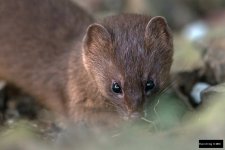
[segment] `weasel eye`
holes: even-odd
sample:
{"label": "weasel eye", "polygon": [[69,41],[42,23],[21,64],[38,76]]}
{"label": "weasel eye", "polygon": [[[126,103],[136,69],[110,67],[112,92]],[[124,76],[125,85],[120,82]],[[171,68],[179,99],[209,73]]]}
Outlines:
{"label": "weasel eye", "polygon": [[155,87],[154,81],[150,80],[149,80],[146,82],[145,91],[147,93]]}
{"label": "weasel eye", "polygon": [[112,89],[114,93],[119,93],[117,94],[122,93],[122,90],[120,86],[117,82],[113,82],[112,87]]}

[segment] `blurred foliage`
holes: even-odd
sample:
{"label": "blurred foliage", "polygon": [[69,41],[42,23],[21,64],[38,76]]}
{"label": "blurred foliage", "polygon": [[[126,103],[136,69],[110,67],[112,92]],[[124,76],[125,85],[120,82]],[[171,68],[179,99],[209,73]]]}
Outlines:
{"label": "blurred foliage", "polygon": [[177,0],[123,0],[73,0],[84,8],[91,13],[94,13],[97,18],[107,16],[113,14],[117,14],[123,12],[140,13],[145,14],[156,15],[160,15],[166,17],[171,27],[175,30],[180,29],[189,23],[194,21],[198,19],[205,18],[209,15],[221,10],[225,8],[225,0],[181,0],[183,1]]}
{"label": "blurred foliage", "polygon": [[174,34],[174,61],[172,67],[172,72],[185,71],[183,70],[189,71],[199,67],[203,65],[202,63],[201,56],[201,51],[199,51],[197,47],[193,45],[193,42],[189,41],[186,39],[180,34]]}
{"label": "blurred foliage", "polygon": [[[213,98],[212,101],[207,104],[204,109],[200,109],[198,112],[186,114],[185,120],[178,124],[173,124],[173,128],[169,130],[163,130],[155,132],[150,132],[148,124],[144,124],[128,125],[116,132],[101,132],[97,130],[92,130],[82,127],[72,128],[64,131],[61,136],[58,140],[48,144],[42,140],[42,142],[35,131],[35,127],[32,127],[27,123],[22,122],[11,128],[6,130],[1,134],[0,138],[0,142],[1,150],[21,150],[19,149],[27,150],[25,149],[33,150],[40,149],[47,150],[53,149],[58,150],[62,149],[67,150],[77,149],[81,150],[82,149],[87,150],[89,149],[94,150],[109,149],[134,150],[138,149],[147,150],[152,149],[156,150],[169,149],[182,149],[187,150],[194,149],[198,149],[198,139],[224,139],[225,127],[225,120],[223,116],[225,112],[225,106],[224,95],[221,97]],[[163,110],[163,114],[167,113],[170,114],[171,110],[169,111]],[[167,114],[164,119],[171,119]],[[171,105],[174,103],[170,103]]]}
{"label": "blurred foliage", "polygon": [[[38,128],[35,123],[28,121],[23,121],[1,126],[0,133],[0,149],[3,150],[48,150],[52,149],[56,150],[89,149],[94,150],[109,149],[134,150],[139,149],[144,150],[155,149],[153,150],[172,149],[176,150],[181,149],[185,150],[198,149],[198,139],[225,139],[225,118],[222,117],[225,112],[225,106],[224,95],[212,98],[199,109],[193,111],[189,111],[182,101],[174,93],[170,88],[155,100],[148,109],[148,116],[135,124],[129,124],[123,125],[120,129],[106,132],[102,132],[96,129],[89,129],[82,126],[69,128],[63,131],[53,139],[43,136],[43,132],[48,132]],[[169,23],[176,32],[174,35],[174,44],[175,50],[172,71],[174,73],[185,70],[189,71],[202,66],[203,64],[201,57],[202,53],[202,49],[210,44],[209,40],[213,37],[223,36],[225,32],[224,27],[214,28],[206,41],[199,41],[195,43],[187,40],[177,29],[181,29],[189,23],[204,16],[205,17],[213,11],[223,9],[225,4],[225,0],[185,0],[181,1],[177,0],[114,0],[74,0],[91,13],[93,12],[97,19],[108,15],[123,12],[130,12],[143,13],[155,15],[162,15],[166,17]]]}

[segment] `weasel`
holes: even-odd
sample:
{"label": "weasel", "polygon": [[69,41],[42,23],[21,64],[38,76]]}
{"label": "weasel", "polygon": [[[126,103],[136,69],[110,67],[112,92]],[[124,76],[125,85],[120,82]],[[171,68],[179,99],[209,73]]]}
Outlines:
{"label": "weasel", "polygon": [[159,16],[153,17],[135,14],[124,14],[107,17],[101,21],[95,21],[90,15],[69,0],[0,0],[0,78],[18,87],[29,94],[33,96],[42,104],[57,113],[62,114],[76,122],[96,122],[108,123],[109,120],[119,120],[122,118],[130,119],[140,117],[143,111],[143,106],[147,101],[151,101],[153,96],[164,89],[169,80],[169,73],[172,62],[173,50],[173,40],[172,35],[165,18]]}

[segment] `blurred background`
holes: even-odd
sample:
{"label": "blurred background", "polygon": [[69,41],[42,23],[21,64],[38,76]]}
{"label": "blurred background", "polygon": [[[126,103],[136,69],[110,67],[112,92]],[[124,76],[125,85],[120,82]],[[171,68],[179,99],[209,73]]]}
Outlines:
{"label": "blurred background", "polygon": [[114,14],[122,13],[126,12],[146,14],[150,14],[154,16],[159,15],[166,17],[169,23],[173,30],[179,30],[188,24],[196,21],[201,20],[209,21],[209,23],[213,23],[210,21],[217,21],[214,23],[219,23],[220,21],[224,22],[223,19],[225,15],[224,8],[225,4],[225,0],[73,0],[88,11],[95,14],[96,18]]}
{"label": "blurred background", "polygon": [[[149,116],[143,119],[143,122],[139,124],[126,126],[121,129],[109,134],[107,134],[97,131],[90,131],[85,128],[80,127],[67,131],[58,137],[58,133],[62,131],[56,126],[52,124],[52,118],[46,110],[40,111],[29,97],[20,94],[10,87],[0,88],[0,103],[5,90],[12,92],[7,92],[9,98],[14,99],[3,105],[8,105],[8,110],[3,110],[8,114],[8,118],[1,128],[0,141],[0,149],[14,150],[20,149],[66,149],[71,150],[75,147],[78,149],[121,149],[125,150],[142,149],[152,149],[156,150],[167,149],[198,149],[198,139],[225,139],[225,120],[224,116],[225,110],[224,92],[225,71],[225,0],[73,0],[91,14],[97,19],[101,19],[107,16],[123,13],[136,13],[156,16],[160,15],[165,17],[174,34],[174,60],[171,73],[171,83],[163,94],[159,96],[148,110]],[[24,117],[20,116],[26,116],[25,119],[29,121],[24,123]],[[52,146],[52,142],[57,143],[56,146]],[[22,122],[18,121],[18,118],[22,118]]]}

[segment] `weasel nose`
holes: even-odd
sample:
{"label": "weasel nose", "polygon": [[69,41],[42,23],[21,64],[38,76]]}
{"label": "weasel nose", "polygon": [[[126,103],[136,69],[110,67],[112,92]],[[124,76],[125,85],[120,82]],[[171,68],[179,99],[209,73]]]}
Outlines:
{"label": "weasel nose", "polygon": [[142,112],[141,112],[143,109],[143,102],[141,98],[142,97],[134,97],[130,98],[126,97],[125,102],[126,111],[125,120],[136,120],[141,118],[142,116]]}
{"label": "weasel nose", "polygon": [[141,114],[140,112],[131,112],[133,113],[129,113],[131,114],[129,115],[131,119],[131,120],[135,120],[140,119],[142,115]]}
{"label": "weasel nose", "polygon": [[139,119],[143,116],[142,115],[141,113],[136,111],[134,112],[128,111],[128,114],[124,116],[124,120],[129,120],[134,121]]}

